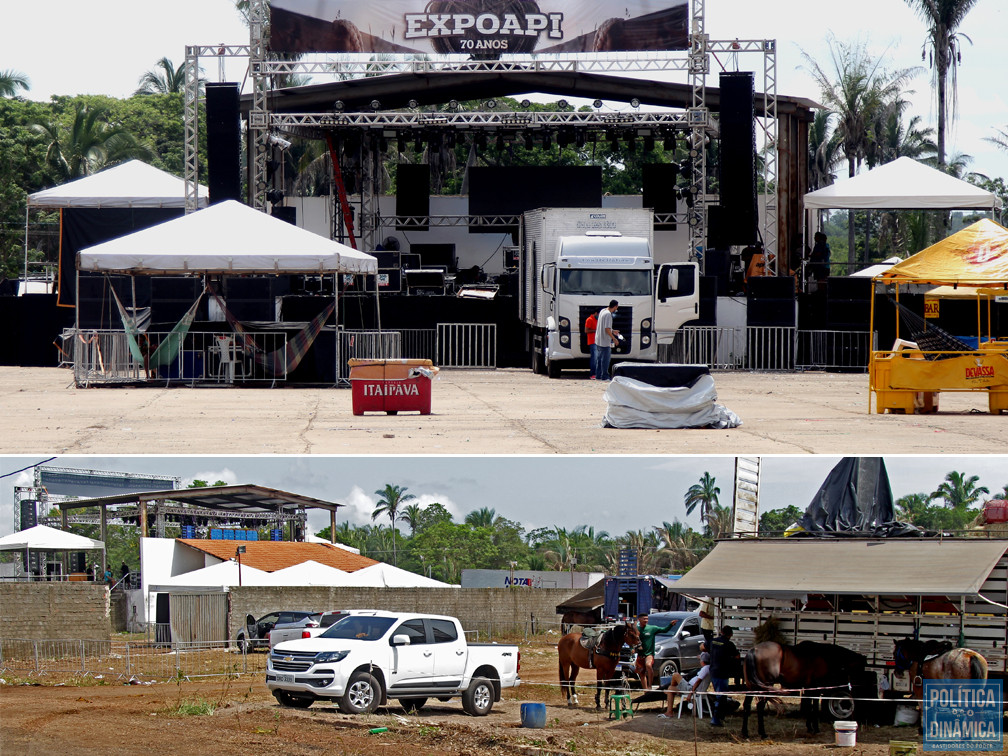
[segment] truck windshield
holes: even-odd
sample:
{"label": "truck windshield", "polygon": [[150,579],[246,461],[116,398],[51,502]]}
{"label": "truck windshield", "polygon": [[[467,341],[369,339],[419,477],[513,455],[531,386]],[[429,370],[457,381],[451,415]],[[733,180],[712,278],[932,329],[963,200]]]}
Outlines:
{"label": "truck windshield", "polygon": [[648,296],[651,291],[651,273],[647,270],[618,270],[574,269],[574,270],[560,270],[560,292],[566,294],[600,296]]}
{"label": "truck windshield", "polygon": [[320,637],[339,639],[378,640],[388,631],[395,619],[387,617],[358,616],[347,616],[322,633]]}

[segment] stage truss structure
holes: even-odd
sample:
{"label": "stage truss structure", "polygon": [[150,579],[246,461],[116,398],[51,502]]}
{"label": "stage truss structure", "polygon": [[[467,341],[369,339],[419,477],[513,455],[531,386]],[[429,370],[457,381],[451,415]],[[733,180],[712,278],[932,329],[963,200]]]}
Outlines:
{"label": "stage truss structure", "polygon": [[[762,55],[764,114],[756,117],[764,139],[763,181],[764,211],[761,230],[767,270],[778,274],[778,129],[776,40],[711,40],[705,30],[705,0],[690,0],[690,48],[685,51],[640,52],[570,55],[518,55],[496,60],[475,60],[459,55],[424,57],[396,55],[374,60],[344,54],[284,61],[272,59],[268,52],[269,0],[249,0],[249,45],[187,45],[185,60],[184,173],[187,213],[197,209],[199,76],[200,59],[247,56],[253,98],[247,124],[250,205],[266,212],[269,183],[270,134],[283,133],[304,135],[337,128],[355,128],[372,138],[361,140],[362,183],[358,201],[359,247],[366,251],[376,248],[383,226],[410,226],[412,218],[381,218],[375,181],[381,164],[380,143],[401,131],[432,129],[518,129],[554,132],[561,128],[606,131],[618,126],[625,130],[672,129],[687,136],[690,154],[688,188],[694,199],[693,206],[673,215],[676,221],[689,224],[690,259],[703,261],[707,232],[707,207],[718,203],[718,195],[706,193],[707,165],[705,143],[717,130],[704,97],[712,56],[725,68],[725,59],[737,66],[740,55]],[[686,71],[691,91],[691,105],[683,112],[635,110],[631,113],[523,112],[477,112],[433,113],[402,111],[338,113],[270,113],[268,106],[269,83],[278,75],[334,76],[342,80],[399,73],[421,73],[434,71],[495,72],[519,71],[524,73],[544,71],[626,73]],[[430,216],[425,225],[458,225]],[[496,226],[485,219],[473,225]]]}

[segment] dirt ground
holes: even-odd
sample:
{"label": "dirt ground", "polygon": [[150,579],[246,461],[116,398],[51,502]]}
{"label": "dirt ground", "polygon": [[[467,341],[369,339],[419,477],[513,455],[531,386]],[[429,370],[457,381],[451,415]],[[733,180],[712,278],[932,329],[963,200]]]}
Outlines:
{"label": "dirt ground", "polygon": [[[725,728],[714,729],[705,721],[695,723],[691,718],[659,720],[662,702],[640,704],[633,718],[614,720],[595,710],[587,690],[581,696],[581,706],[572,709],[564,705],[556,682],[555,649],[541,646],[522,648],[521,687],[507,691],[487,718],[472,718],[462,712],[460,700],[428,703],[419,713],[407,715],[395,701],[371,715],[357,717],[339,713],[334,704],[320,703],[305,711],[280,707],[268,693],[261,675],[193,682],[160,682],[129,685],[121,681],[88,679],[80,685],[54,685],[10,676],[0,686],[0,750],[4,754],[187,754],[336,754],[376,756],[422,752],[427,756],[477,756],[481,754],[706,754],[713,756],[812,754],[836,751],[831,724],[825,723],[819,736],[805,737],[803,719],[771,714],[768,708],[766,741],[741,740],[739,716],[728,716]],[[860,728],[855,748],[840,751],[845,754],[888,755],[890,740],[921,740],[907,728]],[[545,729],[527,729],[520,726],[520,704],[529,701],[547,703],[547,723]],[[214,705],[212,714],[180,713],[180,708],[202,702]],[[793,715],[797,707],[788,704],[786,712]]]}
{"label": "dirt ground", "polygon": [[718,401],[739,415],[744,425],[732,430],[615,430],[601,427],[605,410],[604,385],[587,379],[587,371],[572,371],[556,381],[519,369],[442,371],[432,386],[432,415],[353,415],[350,389],[294,387],[271,388],[74,388],[72,373],[67,369],[0,367],[0,404],[4,409],[0,453],[323,454],[504,454],[596,453],[663,454],[935,454],[1004,453],[1005,417],[988,414],[985,392],[941,394],[938,414],[902,416],[869,413],[868,375],[827,373],[715,373]]}

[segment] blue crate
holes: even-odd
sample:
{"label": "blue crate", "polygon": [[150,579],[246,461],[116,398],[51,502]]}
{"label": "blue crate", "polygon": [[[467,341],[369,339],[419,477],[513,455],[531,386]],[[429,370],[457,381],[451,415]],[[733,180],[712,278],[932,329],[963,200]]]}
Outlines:
{"label": "blue crate", "polygon": [[210,538],[213,540],[220,540],[224,539],[223,530],[219,528],[211,528],[210,533]]}

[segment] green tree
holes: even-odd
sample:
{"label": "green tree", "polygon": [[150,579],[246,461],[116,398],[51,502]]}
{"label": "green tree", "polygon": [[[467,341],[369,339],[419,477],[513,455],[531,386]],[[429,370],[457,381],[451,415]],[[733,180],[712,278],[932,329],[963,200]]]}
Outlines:
{"label": "green tree", "polygon": [[81,102],[76,102],[69,124],[65,126],[56,119],[32,124],[32,129],[43,138],[47,146],[46,162],[62,180],[70,180],[82,177],[129,159],[149,160],[152,156],[151,150],[138,141],[136,137],[121,126],[108,121],[108,110],[100,106],[93,107]]}
{"label": "green tree", "polygon": [[686,492],[684,502],[687,516],[692,514],[699,504],[701,519],[709,529],[709,519],[712,508],[718,505],[720,490],[715,479],[706,470],[698,483],[692,485]]}
{"label": "green tree", "polygon": [[699,561],[708,549],[702,535],[677,520],[672,523],[666,521],[659,527],[654,528],[655,532],[662,544],[661,549],[667,560],[668,567],[670,572],[686,572]]}
{"label": "green tree", "polygon": [[840,150],[841,142],[837,133],[831,126],[833,115],[830,111],[820,109],[815,111],[812,122],[809,127],[809,169],[810,173],[809,186],[810,191],[832,185],[836,177],[835,170],[841,161],[842,155]]}
{"label": "green tree", "polygon": [[928,511],[930,499],[929,495],[922,493],[916,493],[914,494],[909,494],[899,498],[896,502],[897,515],[905,522],[923,526],[922,523],[928,519]]}
{"label": "green tree", "polygon": [[155,68],[144,73],[139,80],[139,86],[135,93],[137,95],[164,94],[184,94],[186,81],[185,60],[176,67],[168,57],[162,57],[157,63]]}
{"label": "green tree", "polygon": [[1008,151],[1008,125],[1003,129],[996,129],[996,136],[990,137],[984,137],[984,140],[993,144],[1004,151]]}
{"label": "green tree", "polygon": [[[936,96],[938,117],[937,122],[937,154],[939,169],[945,166],[946,121],[953,122],[957,97],[956,84],[956,68],[961,62],[962,40],[971,41],[967,36],[958,30],[970,10],[976,5],[976,0],[906,0],[909,7],[915,11],[927,27],[927,37],[923,46],[922,57],[930,51]],[[948,83],[951,76],[951,91]]]}
{"label": "green tree", "polygon": [[464,522],[472,527],[478,527],[493,528],[496,517],[496,511],[492,508],[483,507],[473,511],[466,515]]}
{"label": "green tree", "polygon": [[412,502],[405,506],[398,517],[399,520],[406,523],[410,528],[410,536],[415,535],[422,522],[422,516],[423,508],[416,502]]}
{"label": "green tree", "polygon": [[952,471],[947,474],[944,480],[930,496],[931,501],[941,499],[947,508],[955,510],[964,510],[977,503],[982,495],[989,494],[989,489],[984,486],[977,486],[980,477],[975,475],[967,477],[964,472]]}
{"label": "green tree", "polygon": [[733,508],[727,505],[723,506],[715,504],[711,509],[708,520],[709,536],[714,541],[730,536],[733,531]]}
{"label": "green tree", "polygon": [[380,515],[388,515],[393,533],[392,540],[393,564],[397,565],[396,543],[395,534],[396,530],[395,523],[399,513],[399,508],[417,498],[412,494],[408,494],[406,487],[390,484],[386,484],[383,489],[376,490],[375,494],[379,497],[372,514],[372,520],[376,520]]}
{"label": "green tree", "polygon": [[804,512],[795,505],[787,505],[786,507],[765,511],[760,515],[758,529],[760,536],[780,536],[803,516]]}
{"label": "green tree", "polygon": [[30,87],[30,81],[26,75],[12,69],[0,70],[0,97],[13,97],[21,90],[27,91]]}

